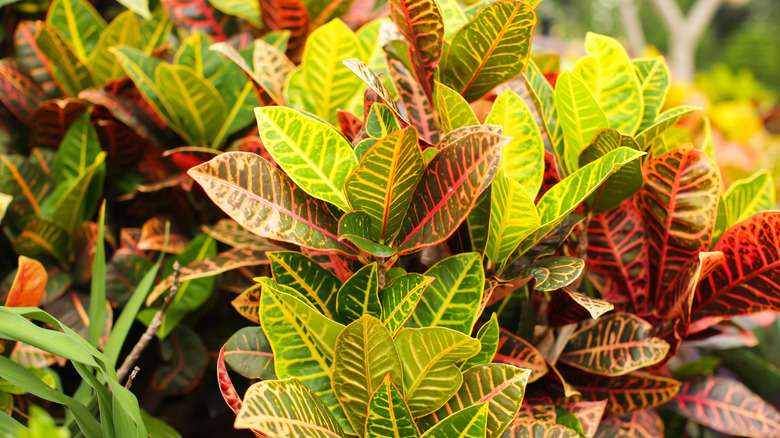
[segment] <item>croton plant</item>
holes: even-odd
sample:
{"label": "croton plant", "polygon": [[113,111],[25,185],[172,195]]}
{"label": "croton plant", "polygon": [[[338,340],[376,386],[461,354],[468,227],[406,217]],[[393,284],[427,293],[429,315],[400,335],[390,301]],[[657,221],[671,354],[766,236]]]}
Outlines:
{"label": "croton plant", "polygon": [[[0,157],[4,231],[17,254],[42,259],[50,282],[34,302],[56,316],[79,313],[93,272],[92,258],[103,228],[92,221],[104,192],[126,209],[115,220],[154,214],[141,228],[122,228],[105,271],[109,304],[120,309],[148,304],[136,318],[149,325],[177,275],[181,283],[157,333],[166,364],[154,373],[153,384],[166,395],[190,391],[207,370],[207,349],[193,326],[213,300],[216,284],[240,294],[232,301],[236,311],[254,324],[235,333],[220,350],[216,368],[222,396],[236,415],[235,426],[265,437],[659,437],[690,421],[730,435],[780,436],[780,413],[744,385],[697,362],[680,365],[679,350],[740,330],[733,318],[780,311],[780,218],[770,175],[764,172],[724,188],[708,129],[699,139],[678,126],[698,107],[664,107],[670,79],[663,57],[631,59],[617,40],[590,32],[585,39],[585,56],[564,71],[556,55],[531,53],[538,1],[479,1],[464,9],[456,0],[323,1],[279,0],[244,1],[166,0],[153,12],[144,1],[123,1],[128,8],[109,23],[85,0],[54,0],[44,21],[22,21],[14,34],[16,56],[0,60],[0,102],[30,130],[28,144]],[[58,357],[32,348],[19,342],[12,358],[29,369],[52,364]],[[164,213],[180,224],[202,218],[202,233],[189,240],[190,229],[165,231]],[[161,279],[148,295],[130,286],[150,283],[160,267]],[[209,209],[193,179],[230,220]],[[96,347],[101,333],[81,322]],[[109,340],[108,355],[115,363],[120,349]],[[165,195],[150,203],[148,193]],[[153,266],[152,251],[163,254]]]}

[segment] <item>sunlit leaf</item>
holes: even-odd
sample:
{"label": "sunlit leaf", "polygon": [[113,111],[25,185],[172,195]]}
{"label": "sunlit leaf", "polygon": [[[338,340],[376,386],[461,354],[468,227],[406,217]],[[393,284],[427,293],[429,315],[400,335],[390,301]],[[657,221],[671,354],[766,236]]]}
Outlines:
{"label": "sunlit leaf", "polygon": [[434,278],[414,273],[410,273],[397,278],[387,287],[379,292],[379,296],[382,312],[382,321],[387,326],[391,333],[395,336],[411,316],[416,307],[425,288],[433,282]]}
{"label": "sunlit leaf", "polygon": [[486,436],[486,423],[489,415],[487,402],[466,408],[449,416],[431,428],[422,435],[425,438],[481,438]]}
{"label": "sunlit leaf", "polygon": [[386,375],[381,384],[371,396],[369,404],[365,430],[367,438],[418,438],[420,434],[407,404],[395,382],[391,380],[390,375]]}
{"label": "sunlit leaf", "polygon": [[362,268],[347,280],[338,290],[336,305],[336,309],[339,316],[353,322],[365,315],[370,315],[376,318],[381,318],[382,312],[378,295],[378,289],[377,266],[375,262]]}
{"label": "sunlit leaf", "polygon": [[491,197],[489,223],[484,254],[495,264],[501,264],[509,257],[522,240],[532,233],[541,225],[538,213],[533,199],[523,186],[500,170],[491,187],[490,193]]}
{"label": "sunlit leaf", "polygon": [[643,98],[644,107],[643,109],[642,120],[636,132],[640,132],[648,127],[652,126],[664,103],[665,102],[670,82],[670,76],[664,57],[654,57],[652,58],[642,58],[632,60],[635,74],[639,84],[639,88]]}
{"label": "sunlit leaf", "polygon": [[321,312],[329,318],[334,318],[337,313],[337,293],[342,285],[341,281],[331,272],[310,258],[298,252],[289,251],[266,253],[270,260],[274,279],[278,284],[290,287],[300,292]]}
{"label": "sunlit leaf", "polygon": [[723,196],[727,210],[728,224],[727,228],[745,220],[754,214],[763,211],[768,211],[773,209],[775,204],[775,188],[772,176],[766,171],[760,171],[747,179],[735,181],[731,184]]}
{"label": "sunlit leaf", "polygon": [[439,114],[442,128],[446,134],[456,129],[467,126],[479,125],[479,121],[471,108],[461,94],[442,84],[436,81],[435,96],[435,106]]}
{"label": "sunlit leaf", "polygon": [[[613,209],[640,190],[643,182],[642,168],[638,161],[632,161],[607,180],[596,194],[592,196],[591,202],[594,213],[599,213]],[[581,167],[619,147],[625,147],[640,150],[633,137],[622,135],[616,130],[609,128],[600,131],[596,136],[591,144],[584,149],[579,156],[578,162]]]}
{"label": "sunlit leaf", "polygon": [[54,0],[49,8],[46,19],[47,23],[57,28],[65,39],[70,42],[75,53],[82,62],[86,62],[88,56],[94,49],[106,25],[105,21],[89,2],[82,0]]}

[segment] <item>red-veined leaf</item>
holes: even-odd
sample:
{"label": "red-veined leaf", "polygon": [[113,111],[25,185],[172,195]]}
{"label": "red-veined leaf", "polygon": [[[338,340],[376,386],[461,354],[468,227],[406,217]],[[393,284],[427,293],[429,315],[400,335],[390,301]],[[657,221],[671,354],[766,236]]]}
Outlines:
{"label": "red-veined leaf", "polygon": [[501,159],[501,148],[511,139],[500,135],[483,132],[476,132],[460,138],[438,152],[428,165],[416,187],[411,203],[396,243],[400,254],[408,254],[420,249],[446,240],[466,218],[477,198],[489,185],[496,173]]}
{"label": "red-veined leaf", "polygon": [[25,76],[15,69],[11,61],[5,59],[0,61],[0,95],[0,101],[18,118],[28,126],[32,125],[33,115],[36,107],[44,98],[44,93],[31,79]]}
{"label": "red-veined leaf", "polygon": [[246,327],[235,333],[222,348],[220,355],[230,367],[230,368],[246,378],[251,379],[275,380],[273,353],[267,338],[261,327]]}
{"label": "red-veined leaf", "polygon": [[39,49],[35,41],[35,35],[38,30],[37,22],[24,20],[18,23],[14,35],[14,46],[16,50],[16,56],[20,65],[29,73],[31,77],[41,88],[47,97],[52,98],[56,98],[62,96],[62,91],[52,77],[49,67],[47,59]]}
{"label": "red-veined leaf", "polygon": [[220,392],[228,407],[237,415],[242,406],[242,401],[234,387],[225,365],[224,356],[225,347],[224,344],[220,351],[217,360],[217,376]]}
{"label": "red-veined leaf", "polygon": [[664,438],[664,425],[659,415],[655,411],[649,410],[644,410],[621,416],[610,416],[604,419],[599,426],[596,438]]}
{"label": "red-veined leaf", "polygon": [[524,339],[502,328],[501,327],[497,351],[494,357],[494,362],[509,364],[518,367],[531,370],[531,373],[528,378],[528,383],[534,382],[548,372],[549,368],[546,361],[539,351],[531,344]]}
{"label": "red-veined leaf", "polygon": [[645,373],[631,373],[616,377],[609,377],[573,370],[569,368],[563,374],[566,380],[580,392],[584,400],[600,401],[606,399],[608,412],[619,415],[651,408],[665,403],[677,394],[681,384],[678,380]]}
{"label": "red-veined leaf", "polygon": [[614,305],[608,302],[598,299],[590,297],[582,293],[567,288],[563,288],[552,292],[548,315],[550,319],[550,324],[554,326],[560,326],[573,323],[579,323],[591,319],[596,319],[606,313],[614,309]]}
{"label": "red-veined leaf", "polygon": [[580,438],[579,433],[562,425],[535,420],[521,421],[512,423],[501,436],[505,438]]}
{"label": "red-veined leaf", "polygon": [[[189,242],[189,238],[174,228],[170,230],[166,238],[166,221],[159,217],[154,217],[143,224],[137,245],[140,250],[164,251],[175,254],[181,252],[186,247]],[[167,240],[167,247],[165,244]]]}
{"label": "red-veined leaf", "polygon": [[753,393],[740,382],[728,378],[713,376],[702,376],[685,382],[671,404],[674,410],[699,423],[712,428],[724,434],[757,437],[775,437],[780,435],[780,412]]}
{"label": "red-veined leaf", "polygon": [[67,262],[71,240],[68,232],[56,224],[48,220],[40,219],[36,219],[26,223],[24,230],[13,240],[13,246],[14,250],[17,254],[32,257],[43,255],[51,256],[63,264]]}
{"label": "red-veined leaf", "polygon": [[241,225],[260,236],[293,243],[316,249],[331,249],[349,254],[356,253],[353,249],[338,240],[338,224],[322,203],[310,197],[298,187],[283,173],[256,154],[238,152],[230,152],[218,156],[208,162],[189,170],[188,174],[201,184],[211,199]]}
{"label": "red-veined leaf", "polygon": [[184,325],[178,325],[160,342],[160,353],[165,364],[159,367],[154,373],[152,379],[152,384],[155,389],[166,395],[179,395],[189,392],[199,383],[205,372],[208,364],[209,358],[206,348],[198,334],[191,329]]}
{"label": "red-veined leaf", "polygon": [[23,256],[19,256],[19,265],[5,303],[5,307],[37,307],[44,295],[48,277],[47,271],[41,263],[36,260]]}
{"label": "red-veined leaf", "polygon": [[373,91],[379,100],[390,108],[395,116],[400,120],[403,128],[409,123],[402,116],[394,98],[390,90],[386,87],[384,83],[374,71],[360,60],[355,58],[351,58],[341,62],[364,81],[371,91]]}
{"label": "red-veined leaf", "polygon": [[651,296],[657,299],[663,290],[671,285],[682,266],[702,251],[709,248],[716,217],[717,206],[721,189],[720,173],[716,163],[705,153],[688,144],[646,162],[644,187],[637,193],[636,202],[645,221],[648,239],[648,257],[650,261]]}
{"label": "red-veined leaf", "polygon": [[162,5],[168,15],[177,27],[188,30],[190,32],[199,32],[204,33],[212,37],[217,42],[225,41],[227,38],[224,28],[230,18],[230,16],[224,14],[215,8],[206,0],[161,0]]}
{"label": "red-veined leaf", "polygon": [[607,376],[619,376],[654,364],[664,359],[669,349],[669,344],[665,341],[651,336],[653,325],[631,314],[625,313],[616,313],[600,319],[593,325],[584,328],[573,334],[569,340],[559,360],[580,369]]}
{"label": "red-veined leaf", "polygon": [[780,311],[780,234],[780,212],[761,212],[727,230],[712,250],[722,252],[726,260],[715,269],[709,277],[702,282],[693,301],[693,320],[709,317],[717,317],[745,315],[766,310]]}
{"label": "red-veined leaf", "polygon": [[[634,311],[641,313],[647,311],[650,281],[649,276],[649,259],[647,255],[647,239],[643,220],[633,202],[627,200],[613,210],[595,215],[590,219],[588,230],[587,269],[606,275],[618,282],[622,295],[631,300]],[[605,296],[609,302],[616,297]],[[621,295],[620,302],[625,298]]]}
{"label": "red-veined leaf", "polygon": [[432,144],[437,144],[441,135],[438,124],[438,118],[431,99],[427,97],[422,87],[416,81],[412,75],[402,62],[388,58],[388,73],[394,84],[406,112],[409,123],[417,129],[421,138]]}
{"label": "red-veined leaf", "polygon": [[76,98],[66,98],[48,100],[37,107],[33,116],[33,124],[31,129],[30,142],[31,147],[42,147],[55,150],[58,149],[70,125],[84,113],[88,106],[88,102],[84,100]]}
{"label": "red-veined leaf", "polygon": [[432,103],[434,76],[442,55],[444,35],[444,27],[443,18],[435,0],[389,0],[390,15],[399,30],[409,43],[409,54],[417,81],[421,85],[426,97]]}

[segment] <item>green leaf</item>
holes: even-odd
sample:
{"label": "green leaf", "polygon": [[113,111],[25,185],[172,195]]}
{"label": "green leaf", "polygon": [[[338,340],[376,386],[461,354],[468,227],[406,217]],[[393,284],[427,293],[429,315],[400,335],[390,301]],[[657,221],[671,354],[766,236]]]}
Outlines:
{"label": "green leaf", "polygon": [[420,299],[422,292],[435,279],[414,273],[410,273],[397,278],[386,288],[380,291],[379,297],[382,310],[382,322],[387,326],[391,333],[395,336],[411,316]]}
{"label": "green leaf", "polygon": [[224,357],[226,362],[232,370],[249,379],[276,380],[273,354],[269,341],[261,327],[245,327],[234,334],[225,344]]}
{"label": "green leaf", "polygon": [[316,309],[329,318],[333,319],[337,313],[337,294],[342,285],[341,281],[330,271],[302,253],[291,251],[287,252],[270,252],[266,254],[270,261],[274,279],[278,284],[290,287],[300,292],[313,304]]}
{"label": "green leaf", "polygon": [[[145,17],[148,19],[141,24],[140,33],[142,43],[141,47],[145,53],[152,54],[155,49],[164,44],[174,26],[168,15],[163,8],[159,8],[149,17]],[[147,0],[122,0],[126,2],[135,1],[146,4]],[[134,9],[129,7],[132,11]]]}
{"label": "green leaf", "polygon": [[479,121],[466,100],[457,92],[435,80],[435,107],[439,114],[442,128],[445,133],[449,133],[455,129],[466,126],[479,125]]}
{"label": "green leaf", "polygon": [[106,153],[101,150],[87,168],[73,180],[68,180],[57,186],[55,190],[41,205],[41,218],[50,219],[71,234],[77,225],[83,221],[90,218],[94,212],[102,192],[103,181],[105,176],[105,161]]}
{"label": "green leaf", "polygon": [[483,254],[487,243],[491,211],[492,183],[477,199],[476,203],[469,213],[467,221],[469,236],[471,242],[472,250]]}
{"label": "green leaf", "polygon": [[338,241],[338,223],[322,204],[310,197],[298,187],[282,172],[256,154],[239,152],[229,152],[217,156],[208,162],[192,168],[188,172],[204,189],[211,199],[231,217],[248,230],[260,236],[292,243],[314,249],[329,249],[354,255],[356,250]]}
{"label": "green leaf", "polygon": [[192,329],[183,324],[177,326],[160,341],[160,354],[163,364],[157,367],[152,377],[152,384],[155,390],[165,395],[178,395],[192,391],[197,386],[209,363],[207,349],[199,335]]}
{"label": "green leaf", "polygon": [[69,41],[73,48],[75,53],[81,61],[86,62],[88,56],[94,49],[98,42],[99,37],[106,27],[106,23],[90,3],[83,0],[54,0],[50,6],[45,21],[57,28],[65,39]]}
{"label": "green leaf", "polygon": [[308,37],[302,59],[302,81],[312,100],[316,114],[335,126],[338,122],[338,110],[348,108],[349,103],[358,92],[362,97],[363,81],[342,64],[341,61],[359,56],[359,48],[357,39],[353,32],[338,18],[314,30]]}
{"label": "green leaf", "polygon": [[582,150],[592,142],[597,132],[604,128],[609,127],[609,121],[585,83],[570,72],[566,71],[560,75],[556,82],[555,95],[555,104],[565,140],[565,151],[560,162],[564,175],[570,175],[578,169],[578,157]]}
{"label": "green leaf", "polygon": [[694,106],[678,106],[668,110],[656,117],[655,122],[649,127],[645,129],[635,136],[635,138],[641,150],[648,151],[653,155],[659,155],[652,151],[656,144],[662,142],[662,138],[664,133],[693,112],[702,109]]}
{"label": "green leaf", "polygon": [[67,130],[55,157],[55,182],[57,186],[74,180],[86,172],[87,168],[93,165],[101,151],[101,147],[97,132],[91,122],[91,111],[86,111],[73,122]]}
{"label": "green leaf", "polygon": [[438,410],[458,389],[462,381],[462,375],[456,364],[477,354],[480,349],[479,341],[456,331],[440,327],[418,328],[405,328],[396,335],[395,341],[404,371],[404,388],[408,404],[414,417],[420,417]]}
{"label": "green leaf", "polygon": [[485,438],[487,430],[486,428],[488,412],[488,407],[487,403],[483,403],[459,411],[449,416],[442,421],[438,423],[422,435],[423,438]]}
{"label": "green leaf", "polygon": [[278,292],[264,286],[262,290],[260,315],[261,323],[274,353],[275,372],[280,380],[295,376],[318,397],[343,426],[348,424],[344,413],[331,387],[331,371],[336,340],[344,326],[332,321],[293,296]]}
{"label": "green leaf", "polygon": [[347,198],[352,208],[365,211],[371,218],[371,227],[374,240],[380,243],[391,241],[400,228],[403,221],[415,187],[425,168],[422,154],[418,145],[416,129],[410,127],[403,130],[395,131],[377,142],[365,153],[344,185]]}
{"label": "green leaf", "polygon": [[474,406],[483,406],[487,404],[486,438],[498,438],[519,412],[523,400],[530,371],[505,364],[486,364],[474,366],[463,373],[463,382],[456,394],[440,409],[427,418],[420,419],[419,423],[422,428],[435,422],[440,424],[452,415],[465,411]]}
{"label": "green leaf", "polygon": [[337,339],[332,374],[332,387],[357,435],[364,435],[370,395],[379,388],[386,375],[394,381],[404,382],[400,360],[394,344],[393,338],[384,325],[372,315],[365,315],[352,323],[343,330]]}
{"label": "green leaf", "polygon": [[339,221],[339,239],[348,241],[352,243],[361,250],[377,257],[389,257],[395,254],[395,249],[383,244],[375,242],[372,234],[372,226],[373,222],[370,216],[360,209],[343,214]]}
{"label": "green leaf", "polygon": [[505,90],[497,98],[485,122],[487,124],[499,125],[503,127],[502,134],[514,138],[503,148],[502,159],[502,166],[506,171],[507,176],[524,187],[533,200],[541,188],[544,171],[544,144],[540,133],[533,115],[525,102],[521,97],[510,90]]}
{"label": "green leaf", "polygon": [[462,95],[467,101],[472,102],[482,97],[502,83],[512,79],[522,72],[528,62],[532,32],[536,23],[536,15],[531,7],[522,2],[512,1],[497,1],[486,6],[478,12],[477,16],[460,29],[453,37],[442,66],[442,82]]}
{"label": "green leaf", "polygon": [[613,151],[580,169],[551,188],[540,200],[537,206],[542,226],[528,237],[522,241],[518,248],[509,259],[514,260],[532,247],[566,218],[571,213],[610,176],[621,169],[626,164],[641,157],[644,153],[629,148],[621,147]]}
{"label": "green leaf", "polygon": [[558,163],[562,163],[566,155],[566,151],[562,129],[562,125],[559,121],[555,101],[555,94],[552,87],[535,63],[531,60],[523,75],[524,82],[536,109],[542,120],[542,124]]}
{"label": "green leaf", "polygon": [[225,14],[242,18],[251,24],[256,28],[263,28],[260,19],[260,7],[258,1],[248,0],[210,0],[210,4],[215,8]]}
{"label": "green leaf", "polygon": [[488,187],[497,171],[501,157],[501,148],[509,141],[509,137],[487,132],[475,132],[459,138],[439,151],[427,166],[417,185],[399,235],[394,241],[400,254],[408,254],[423,248],[446,240],[466,218],[480,194]]}
{"label": "green leaf", "polygon": [[534,289],[538,291],[553,291],[569,285],[577,279],[581,274],[584,267],[584,260],[575,257],[565,256],[555,257],[540,259],[522,268],[520,275],[524,278],[533,276],[535,281]]}
{"label": "green leaf", "polygon": [[365,121],[364,128],[369,137],[376,139],[384,138],[396,130],[400,129],[394,113],[389,106],[380,103],[373,104]]}
{"label": "green leaf", "polygon": [[467,19],[460,4],[457,0],[437,0],[443,16],[444,26],[444,38],[449,41],[453,35],[467,23]]}
{"label": "green leaf", "polygon": [[194,145],[208,146],[222,126],[227,112],[226,104],[214,86],[204,79],[198,76],[194,70],[188,67],[179,65],[175,66],[163,63],[156,68],[155,79],[164,97],[169,103],[173,112],[182,123],[182,127],[189,135],[188,137]]}
{"label": "green leaf", "polygon": [[459,368],[464,371],[476,365],[488,364],[492,362],[498,349],[499,337],[499,330],[497,314],[493,313],[489,321],[480,328],[477,334],[477,338],[481,344],[481,348],[479,353],[462,363]]}
{"label": "green leaf", "polygon": [[[608,179],[597,193],[591,197],[591,203],[596,202],[593,206],[593,213],[599,213],[604,212],[616,207],[641,189],[643,182],[641,165],[639,161],[634,161],[627,164],[619,171]],[[591,144],[583,150],[579,157],[579,167],[584,166],[593,161],[620,147],[627,147],[639,151],[639,147],[634,139],[630,136],[622,135],[616,130],[609,128],[599,132]]]}
{"label": "green leaf", "polygon": [[478,316],[485,278],[480,255],[476,253],[463,253],[443,259],[430,268],[425,274],[435,279],[422,295],[420,302],[415,309],[411,320],[415,327],[446,327],[470,335],[474,324]]}
{"label": "green leaf", "polygon": [[357,159],[350,145],[338,131],[326,124],[288,108],[280,107],[266,107],[255,109],[260,134],[266,148],[273,158],[298,186],[310,195],[333,204],[345,211],[350,211],[349,205],[342,189],[349,174],[357,165]]}
{"label": "green leaf", "polygon": [[371,396],[368,409],[365,438],[418,438],[420,434],[408,406],[399,389],[388,374],[386,375],[382,383]]}
{"label": "green leaf", "polygon": [[13,249],[16,254],[34,258],[41,255],[51,256],[63,264],[67,262],[70,248],[71,240],[68,231],[51,221],[44,219],[36,219],[27,222],[24,229],[13,241]]}
{"label": "green leaf", "polygon": [[638,81],[644,104],[642,119],[637,133],[651,126],[663,106],[669,89],[670,81],[669,72],[664,57],[660,57],[633,59],[634,72]]}
{"label": "green leaf", "polygon": [[87,61],[92,71],[97,84],[104,85],[111,81],[125,76],[121,64],[117,63],[114,55],[109,51],[109,47],[124,45],[137,48],[141,42],[140,28],[137,16],[133,11],[125,11],[120,14],[102,31],[96,45],[89,54]]}
{"label": "green leaf", "polygon": [[344,430],[340,427],[338,422],[319,398],[296,378],[289,379],[264,381],[256,383],[249,388],[245,394],[241,408],[237,415],[234,427],[238,429],[250,429],[268,436],[291,436],[321,438],[346,437]]}
{"label": "green leaf", "polygon": [[378,288],[377,265],[375,262],[365,266],[352,275],[341,287],[338,291],[336,305],[336,309],[339,316],[349,321],[353,321],[358,319],[365,315],[370,315],[376,318],[381,318],[382,312],[378,295]]}
{"label": "green leaf", "polygon": [[509,257],[522,240],[538,229],[541,225],[539,215],[533,199],[523,186],[500,171],[491,187],[491,193],[489,223],[484,254],[492,263],[501,264]]}
{"label": "green leaf", "polygon": [[771,175],[768,171],[764,170],[756,173],[749,178],[733,182],[723,196],[727,210],[728,224],[728,228],[738,223],[743,221],[754,214],[759,212],[773,210],[775,203],[775,188],[773,179]]}
{"label": "green leaf", "polygon": [[[627,135],[631,135],[635,133],[641,124],[643,116],[643,97],[631,61],[622,46],[613,38],[589,32],[586,37],[585,47],[588,54],[593,57],[594,74],[583,79],[592,92],[598,105],[604,112],[609,122],[598,128],[611,127]],[[593,137],[584,140],[584,144],[589,144]]]}
{"label": "green leaf", "polygon": [[75,96],[82,91],[96,86],[91,72],[85,61],[79,58],[65,36],[55,27],[49,23],[39,22],[39,30],[36,36],[35,41],[40,51],[45,55],[49,62],[49,67],[58,83],[68,95]]}

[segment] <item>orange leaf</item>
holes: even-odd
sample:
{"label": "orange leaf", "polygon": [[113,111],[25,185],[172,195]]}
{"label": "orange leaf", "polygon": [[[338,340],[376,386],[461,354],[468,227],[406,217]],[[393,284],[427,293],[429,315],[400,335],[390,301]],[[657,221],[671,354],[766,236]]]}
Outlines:
{"label": "orange leaf", "polygon": [[44,295],[48,277],[47,271],[41,263],[35,260],[24,256],[19,256],[19,267],[12,285],[5,305],[8,307],[37,307]]}

